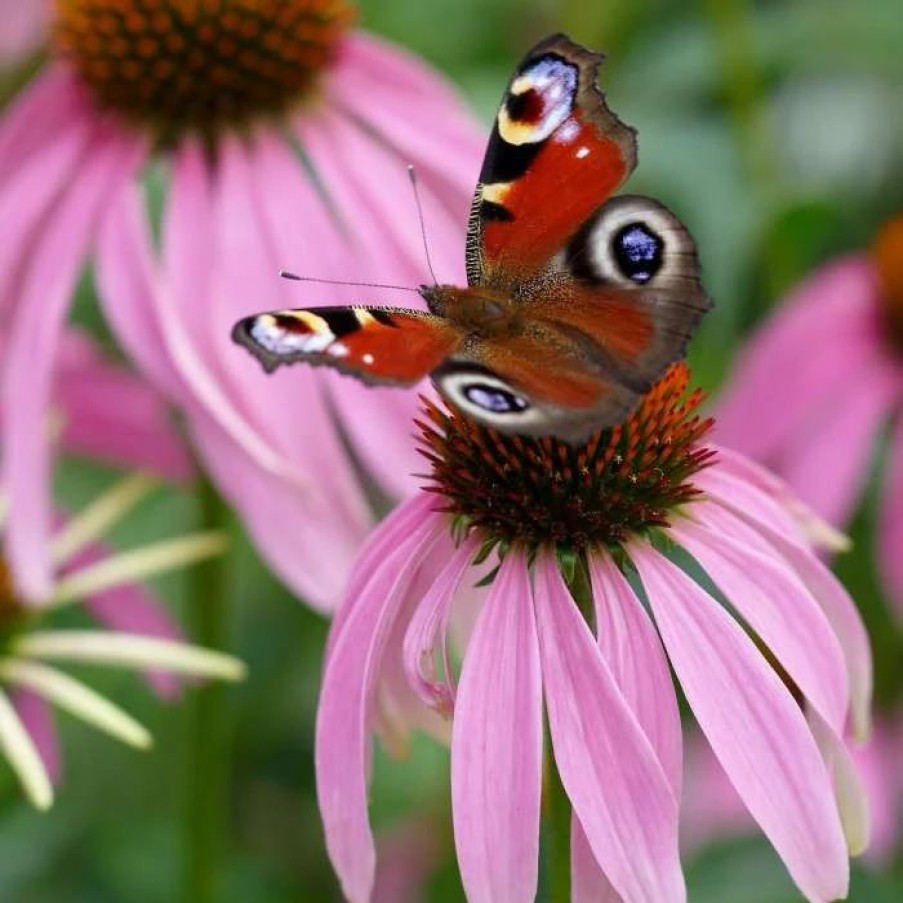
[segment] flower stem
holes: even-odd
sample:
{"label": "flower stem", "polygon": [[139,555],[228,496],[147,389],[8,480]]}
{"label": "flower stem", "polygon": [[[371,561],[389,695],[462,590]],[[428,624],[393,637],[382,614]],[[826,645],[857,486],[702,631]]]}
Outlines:
{"label": "flower stem", "polygon": [[551,903],[570,903],[571,898],[570,875],[570,838],[571,804],[561,781],[550,743],[547,738],[548,760],[548,770],[547,787],[548,793],[547,820],[547,900]]}
{"label": "flower stem", "polygon": [[[228,823],[227,802],[229,778],[229,733],[226,708],[226,687],[217,682],[194,689],[190,707],[184,876],[183,903],[212,903],[221,898],[219,888],[225,843],[225,828]],[[226,558],[219,556],[201,563],[191,570],[188,615],[194,642],[217,651],[225,648],[229,636],[228,581]],[[228,510],[213,487],[205,479],[199,485],[197,494],[202,529],[224,529],[228,527]]]}

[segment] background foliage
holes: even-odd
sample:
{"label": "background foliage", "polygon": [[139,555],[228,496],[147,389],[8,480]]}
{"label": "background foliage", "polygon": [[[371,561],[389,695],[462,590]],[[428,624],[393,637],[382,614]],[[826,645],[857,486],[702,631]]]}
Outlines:
{"label": "background foliage", "polygon": [[[903,19],[899,0],[819,0],[753,3],[740,0],[606,0],[458,0],[453,5],[409,0],[364,0],[362,25],[415,50],[453,77],[488,125],[512,66],[535,39],[559,29],[609,53],[602,80],[614,110],[640,131],[640,164],[630,189],[658,196],[683,216],[700,244],[707,286],[718,303],[694,342],[692,358],[698,381],[715,391],[741,339],[790,285],[828,255],[864,246],[884,217],[903,208]],[[226,589],[233,614],[229,644],[251,667],[248,683],[229,692],[230,717],[216,762],[231,773],[231,794],[222,803],[224,875],[217,898],[227,903],[340,900],[325,858],[313,785],[312,730],[326,626],[274,582],[233,524],[234,546]],[[139,755],[61,718],[69,779],[51,816],[26,810],[6,770],[0,769],[0,899],[22,903],[148,903],[180,899],[189,771],[188,707],[163,708],[130,676],[91,675],[91,682],[112,692],[149,725],[158,741],[152,753]],[[436,862],[425,899],[442,903],[463,900],[452,860],[445,752],[419,740],[401,765],[378,753],[374,797],[377,827],[388,837],[407,830]],[[754,838],[721,843],[692,859],[688,871],[692,903],[789,903],[799,899],[769,847]],[[879,700],[895,699],[903,681],[901,645],[873,577],[871,513],[865,510],[853,529],[858,548],[841,562],[840,570],[866,611],[879,651]],[[118,543],[164,535],[198,520],[194,500],[162,490],[117,536]],[[900,863],[882,872],[858,868],[851,899],[870,903],[903,900],[903,868]],[[60,492],[73,506],[87,499],[109,478],[97,468],[70,462],[60,478]],[[160,592],[178,608],[191,577],[161,581]],[[881,487],[874,486],[864,507],[871,505]]]}

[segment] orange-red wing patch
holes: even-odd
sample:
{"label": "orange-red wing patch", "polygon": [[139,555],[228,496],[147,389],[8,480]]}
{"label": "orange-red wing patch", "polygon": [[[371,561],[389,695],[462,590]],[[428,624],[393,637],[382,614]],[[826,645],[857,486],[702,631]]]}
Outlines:
{"label": "orange-red wing patch", "polygon": [[559,35],[542,42],[527,55],[512,79],[498,113],[485,158],[472,209],[467,248],[468,281],[504,289],[522,283],[541,270],[624,180],[636,163],[634,133],[609,110],[595,80],[601,57]]}
{"label": "orange-red wing patch", "polygon": [[329,366],[370,383],[404,385],[414,384],[434,370],[460,343],[461,334],[455,327],[441,319],[419,311],[372,307],[326,307],[298,310],[285,310],[259,314],[240,321],[233,330],[233,339],[252,353],[268,371],[281,365],[298,362]]}

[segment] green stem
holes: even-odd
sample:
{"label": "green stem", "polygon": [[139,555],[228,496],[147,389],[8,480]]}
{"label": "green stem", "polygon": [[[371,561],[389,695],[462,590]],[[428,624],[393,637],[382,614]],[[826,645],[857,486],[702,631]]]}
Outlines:
{"label": "green stem", "polygon": [[[225,845],[225,828],[228,822],[227,802],[229,779],[229,734],[226,704],[226,687],[219,683],[212,683],[193,690],[190,711],[183,899],[185,903],[213,903],[220,898],[219,888]],[[191,572],[188,617],[194,641],[203,646],[221,650],[227,647],[229,632],[228,590],[229,585],[226,558],[216,557],[193,568]],[[200,521],[203,529],[225,529],[228,525],[228,511],[212,486],[204,480],[198,487]]]}
{"label": "green stem", "polygon": [[547,847],[548,899],[549,903],[570,903],[571,896],[570,873],[570,840],[571,804],[562,783],[551,749],[551,745],[547,738],[548,760],[548,770],[547,785],[548,795],[547,818]]}

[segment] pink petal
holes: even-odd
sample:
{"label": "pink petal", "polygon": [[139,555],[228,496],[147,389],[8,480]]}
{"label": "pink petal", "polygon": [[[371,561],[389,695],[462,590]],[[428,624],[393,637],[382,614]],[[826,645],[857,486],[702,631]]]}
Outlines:
{"label": "pink petal", "polygon": [[651,548],[637,543],[629,551],[639,572],[670,659],[697,720],[737,791],[776,849],[802,892],[810,901],[831,901],[845,896],[849,879],[846,847],[827,770],[806,721],[785,685],[756,649],[751,639],[720,605],[674,565]]}
{"label": "pink petal", "polygon": [[699,522],[676,519],[669,532],[703,567],[729,602],[774,655],[807,699],[836,731],[843,733],[849,703],[848,682],[843,654],[838,641],[822,610],[793,572],[775,555],[768,556],[733,537],[716,523],[706,521],[706,510],[716,506],[700,505],[693,508]]}
{"label": "pink petal", "polygon": [[[426,593],[413,615],[404,638],[403,655],[405,672],[410,683],[424,702],[440,711],[451,712],[454,700],[446,638],[451,606],[461,581],[468,572],[479,547],[477,537],[471,536],[463,541]],[[437,681],[435,659],[438,644],[445,658],[444,679],[441,684]]]}
{"label": "pink petal", "polygon": [[[381,48],[368,36],[358,34],[349,37],[341,57],[326,87],[332,106],[343,109],[376,131],[385,142],[392,146],[400,158],[417,166],[418,175],[446,200],[451,210],[459,216],[464,230],[486,143],[483,131],[444,81],[418,61],[398,56],[394,48]],[[418,74],[393,78],[392,70],[416,70]],[[424,128],[423,122],[431,122],[430,128]]]}
{"label": "pink petal", "polygon": [[[787,536],[784,531],[774,529],[763,519],[749,516],[749,509],[733,503],[731,507],[718,511],[708,507],[705,514],[706,522],[713,527],[717,526],[754,548],[762,549],[763,540],[767,542],[766,551],[776,551],[788,563],[821,608],[838,639],[843,654],[850,687],[849,692],[853,731],[858,740],[864,739],[868,732],[873,681],[873,666],[868,636],[855,604],[843,586],[819,558],[806,546]],[[718,507],[722,507],[722,499],[717,499]],[[747,524],[753,528],[743,529]]]}
{"label": "pink petal", "polygon": [[870,829],[869,804],[865,788],[850,751],[835,730],[815,712],[810,710],[807,714],[811,729],[830,773],[837,805],[850,855],[859,857],[868,846]]}
{"label": "pink petal", "polygon": [[896,606],[899,616],[903,619],[903,420],[896,425],[889,449],[887,469],[882,489],[882,503],[877,540],[877,553],[880,572],[890,599]]}
{"label": "pink petal", "polygon": [[[100,229],[95,275],[99,298],[107,321],[128,356],[158,389],[175,401],[183,396],[182,380],[166,345],[156,312],[162,287],[151,253],[152,243],[142,190],[138,183],[128,180],[119,185],[109,204]],[[174,316],[171,308],[166,316]]]}
{"label": "pink petal", "polygon": [[20,688],[13,692],[12,699],[15,709],[37,749],[51,780],[55,784],[60,782],[62,774],[62,759],[52,709],[48,702],[42,697],[30,690]]}
{"label": "pink petal", "polygon": [[[349,465],[343,471],[336,468],[336,458],[348,459],[335,426],[335,413],[365,470],[396,494],[409,493],[413,487],[409,474],[420,465],[413,451],[412,422],[416,406],[415,394],[395,389],[367,387],[346,376],[309,370],[274,375],[280,395],[274,400],[272,420],[280,419],[278,397],[284,398],[283,405],[312,405],[298,398],[300,383],[315,398],[316,405],[326,412],[329,446],[321,432],[316,444],[311,441],[312,430],[296,423],[294,436],[288,438],[308,460],[312,458],[312,445],[321,452],[319,459],[310,460],[311,471],[318,472],[328,465],[336,480],[343,474],[347,484],[342,491],[352,508],[362,497],[356,476]],[[349,259],[353,256],[348,237],[339,227],[335,217],[285,141],[262,137],[254,148],[252,173],[263,234],[267,239],[275,286],[289,307],[303,306],[305,287],[277,279],[274,272],[284,265],[303,273],[349,279]],[[334,287],[314,287],[319,294],[325,291],[333,304]],[[266,380],[255,363],[247,359],[246,364],[255,368],[254,377]],[[330,494],[334,500],[340,491],[331,487]],[[247,306],[247,297],[234,299]],[[361,289],[355,289],[356,299],[359,303]]]}
{"label": "pink petal", "polygon": [[144,469],[177,480],[185,480],[193,470],[187,449],[160,398],[139,377],[122,367],[105,361],[91,342],[79,349],[77,359],[72,360],[69,353],[74,339],[82,346],[88,337],[71,333],[64,337],[55,399],[64,414],[63,444],[69,451],[132,468]]}
{"label": "pink petal", "polygon": [[598,865],[582,826],[576,816],[572,816],[571,827],[571,903],[622,903],[622,899],[618,894]]}
{"label": "pink petal", "polygon": [[74,175],[82,165],[92,137],[91,122],[77,122],[68,128],[62,129],[50,140],[33,150],[29,157],[15,161],[0,189],[0,220],[6,225],[4,241],[0,243],[0,311],[14,310],[20,294],[33,247],[46,233],[45,221],[54,205],[72,182]]}
{"label": "pink petal", "polygon": [[589,566],[596,616],[596,631],[600,648],[613,677],[656,752],[676,798],[680,798],[682,770],[682,740],[679,710],[667,660],[655,627],[624,576],[609,556],[589,555]]}
{"label": "pink petal", "polygon": [[583,826],[596,861],[626,903],[677,903],[687,898],[678,855],[678,802],[653,748],[618,687],[590,631],[570,595],[552,557],[545,554],[537,559],[534,576],[536,609],[547,712],[556,762],[575,814]]}
{"label": "pink petal", "polygon": [[[850,375],[881,353],[877,315],[875,275],[866,258],[852,257],[825,267],[808,280],[750,341],[718,405],[716,435],[718,442],[762,460],[779,451],[789,439],[805,433],[810,423],[832,407],[834,399],[847,387]],[[805,367],[799,367],[800,355],[805,354]]]}
{"label": "pink petal", "polygon": [[830,408],[805,434],[797,437],[782,452],[779,459],[781,474],[805,502],[830,524],[844,526],[851,516],[868,479],[877,434],[882,424],[889,416],[894,402],[903,392],[903,380],[898,370],[879,358],[874,364],[857,367],[854,380],[833,398]]}
{"label": "pink petal", "polygon": [[[58,140],[77,120],[88,126],[93,116],[84,101],[70,67],[65,65],[50,65],[43,68],[4,110],[0,128],[0,186],[15,176],[20,166],[42,148]],[[19,5],[23,5],[20,0],[14,0]]]}
{"label": "pink petal", "polygon": [[53,374],[64,316],[104,205],[114,189],[134,167],[136,151],[133,145],[110,140],[98,144],[58,206],[32,255],[9,340],[9,348],[4,364],[3,399],[6,421],[4,483],[9,487],[11,516],[6,545],[20,591],[28,599],[38,600],[48,596],[51,584],[47,548],[50,524],[48,489],[50,474],[50,451],[47,433],[47,418]]}
{"label": "pink petal", "polygon": [[373,571],[371,579],[360,590],[361,596],[350,616],[340,625],[341,634],[332,641],[332,650],[326,662],[317,717],[315,759],[319,805],[325,829],[327,850],[350,903],[367,903],[373,886],[375,866],[374,844],[367,813],[367,787],[371,746],[370,735],[376,690],[386,644],[413,577],[411,564],[424,558],[445,527],[444,521],[424,521],[420,529],[400,537],[389,531],[379,531],[386,544],[382,563]]}
{"label": "pink petal", "polygon": [[454,832],[461,877],[469,903],[533,903],[537,889],[542,771],[542,688],[536,627],[531,604],[528,567],[524,554],[512,551],[505,557],[480,616],[464,660],[453,725],[451,760],[451,777]]}
{"label": "pink petal", "polygon": [[[168,283],[150,295],[157,306],[156,315],[166,346],[191,396],[190,402],[201,407],[258,467],[288,481],[303,484],[309,477],[273,445],[272,438],[249,413],[252,408],[248,397],[256,385],[259,399],[268,396],[274,387],[253,381],[264,376],[230,341],[229,334],[235,318],[224,315],[224,303],[235,293],[245,297],[258,290],[260,275],[276,267],[260,258],[259,223],[248,206],[247,152],[238,140],[223,140],[220,149],[215,210],[208,210],[208,219],[200,218],[199,182],[211,179],[199,147],[186,141],[177,157],[169,194],[165,226],[172,229],[182,214],[192,210],[195,217],[179,234],[195,238],[186,254],[193,252],[206,260],[205,244],[216,237],[218,252],[213,269],[214,289],[210,295],[199,294],[206,282],[197,288],[183,285],[183,291],[195,293],[186,297],[173,298]],[[216,343],[230,354],[230,368],[204,354],[210,343]],[[167,276],[180,284],[179,267],[167,260]],[[243,280],[250,271],[254,273],[252,290]]]}
{"label": "pink petal", "polygon": [[309,604],[324,612],[332,611],[340,599],[357,551],[366,536],[366,526],[347,522],[347,518],[336,516],[327,499],[261,467],[210,418],[198,411],[189,420],[189,428],[199,455],[208,473],[224,496],[241,514],[243,523],[263,558],[282,580]]}

